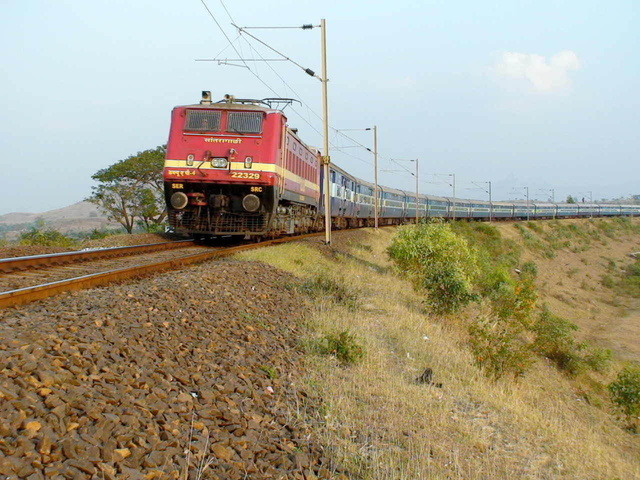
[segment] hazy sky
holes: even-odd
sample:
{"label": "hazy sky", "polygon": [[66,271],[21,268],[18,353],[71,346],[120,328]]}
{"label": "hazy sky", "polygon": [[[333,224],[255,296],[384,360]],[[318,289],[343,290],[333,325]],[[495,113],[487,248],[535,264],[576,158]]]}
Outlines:
{"label": "hazy sky", "polygon": [[[229,13],[239,26],[295,26],[327,19],[330,123],[336,130],[379,126],[380,169],[399,170],[389,159],[420,158],[421,191],[450,195],[449,177],[431,175],[456,173],[458,197],[487,198],[469,182],[493,181],[494,198],[520,198],[528,185],[532,197],[546,198],[542,189],[554,188],[558,199],[592,190],[594,199],[640,193],[640,2],[636,0],[434,1],[225,1]],[[237,57],[200,0],[58,0],[5,0],[0,18],[0,153],[0,214],[16,211],[40,212],[68,205],[89,196],[93,172],[129,155],[166,142],[172,106],[199,102],[201,90],[211,90],[216,100],[227,93],[242,97],[299,96],[305,104],[288,111],[291,126],[298,126],[303,140],[320,147],[321,84],[289,63],[250,63],[257,77],[245,68],[193,61],[198,58]],[[320,72],[320,30],[253,30],[252,32],[304,66]],[[333,133],[332,161],[363,178],[372,180],[372,155]],[[245,36],[239,38],[220,0],[204,0],[243,56],[257,58]],[[380,172],[380,183],[413,190],[415,180],[405,172]],[[371,131],[347,133],[367,146],[372,146]],[[250,43],[265,58],[276,57],[257,44]]]}

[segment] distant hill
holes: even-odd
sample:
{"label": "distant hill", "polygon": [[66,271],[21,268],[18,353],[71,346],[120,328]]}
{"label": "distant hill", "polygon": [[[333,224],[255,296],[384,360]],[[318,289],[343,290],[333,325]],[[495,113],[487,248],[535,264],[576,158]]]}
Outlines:
{"label": "distant hill", "polygon": [[17,212],[0,215],[0,237],[10,240],[16,238],[20,232],[28,230],[38,219],[42,219],[45,223],[46,227],[54,229],[64,233],[90,231],[94,229],[109,228],[118,228],[119,224],[109,221],[98,209],[94,204],[88,202],[82,201],[69,206],[40,213],[29,213]]}

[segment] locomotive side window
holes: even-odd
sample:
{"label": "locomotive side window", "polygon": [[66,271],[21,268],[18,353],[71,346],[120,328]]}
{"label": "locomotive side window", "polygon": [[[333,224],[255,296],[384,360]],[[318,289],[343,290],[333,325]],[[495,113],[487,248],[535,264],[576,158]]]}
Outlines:
{"label": "locomotive side window", "polygon": [[227,131],[238,133],[250,133],[257,134],[262,132],[262,120],[263,116],[261,112],[229,112],[227,122]]}
{"label": "locomotive side window", "polygon": [[204,131],[218,131],[220,127],[221,111],[203,110],[187,110],[185,130]]}

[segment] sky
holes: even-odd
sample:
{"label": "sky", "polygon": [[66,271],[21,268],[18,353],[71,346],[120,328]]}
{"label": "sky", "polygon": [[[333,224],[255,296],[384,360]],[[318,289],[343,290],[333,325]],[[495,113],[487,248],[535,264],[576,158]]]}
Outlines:
{"label": "sky", "polygon": [[[321,83],[290,62],[246,62],[251,68],[195,59],[278,58],[245,34],[240,35],[231,22],[241,27],[317,25],[326,18],[331,161],[364,180],[373,180],[372,154],[334,130],[341,130],[359,144],[373,149],[372,131],[358,130],[378,126],[379,183],[414,191],[414,163],[406,160],[418,159],[420,192],[450,196],[455,173],[457,197],[486,199],[490,180],[494,199],[523,199],[527,188],[531,199],[547,200],[553,191],[556,201],[570,195],[598,199],[640,194],[640,4],[637,0],[433,1],[324,1],[116,0],[4,0],[0,26],[0,212],[44,212],[83,200],[91,194],[92,174],[128,156],[166,143],[172,107],[199,102],[201,90],[210,90],[216,100],[228,93],[242,98],[295,97],[303,103],[285,111],[304,142],[321,147]],[[264,29],[248,31],[304,67],[321,73],[320,29]]]}

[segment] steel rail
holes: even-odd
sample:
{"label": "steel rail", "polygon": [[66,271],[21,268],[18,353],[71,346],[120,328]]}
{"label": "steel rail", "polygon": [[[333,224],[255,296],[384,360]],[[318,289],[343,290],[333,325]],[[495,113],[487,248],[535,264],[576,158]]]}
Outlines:
{"label": "steel rail", "polygon": [[177,241],[131,246],[117,247],[100,249],[85,251],[65,252],[50,254],[16,257],[0,259],[0,273],[8,273],[17,270],[24,270],[46,266],[57,265],[68,263],[72,263],[110,257],[131,255],[186,247],[195,245],[194,240],[181,240]]}
{"label": "steel rail", "polygon": [[31,287],[27,287],[0,293],[0,308],[23,305],[38,300],[66,292],[81,290],[104,285],[110,283],[143,276],[157,272],[176,269],[183,266],[201,262],[211,259],[228,256],[246,250],[260,248],[276,244],[294,241],[304,238],[322,235],[322,232],[291,237],[281,238],[258,243],[225,248],[203,253],[182,256],[169,260],[112,270],[58,281]]}

